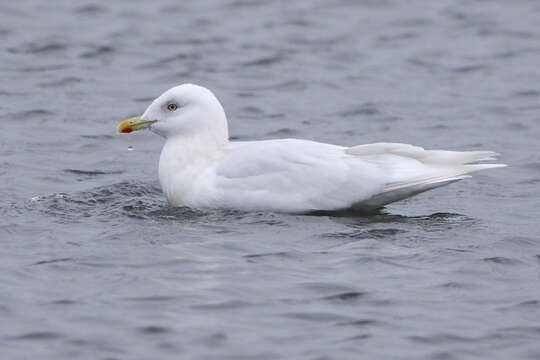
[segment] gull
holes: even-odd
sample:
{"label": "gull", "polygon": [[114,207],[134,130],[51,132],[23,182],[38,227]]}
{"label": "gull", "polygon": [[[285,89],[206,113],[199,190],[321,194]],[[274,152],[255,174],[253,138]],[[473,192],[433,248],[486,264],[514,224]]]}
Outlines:
{"label": "gull", "polygon": [[203,86],[184,84],[169,89],[153,101],[142,115],[122,121],[117,128],[118,133],[129,133],[146,128],[166,139],[159,161],[159,181],[169,203],[173,206],[185,206],[198,209],[221,208],[248,211],[267,211],[297,213],[348,211],[369,212],[414,195],[467,178],[471,172],[506,166],[502,164],[477,162],[495,159],[498,154],[491,151],[461,151],[427,150],[421,147],[398,143],[375,143],[350,147],[299,139],[277,139],[257,141],[230,141],[228,134],[228,124],[224,109],[214,94]]}

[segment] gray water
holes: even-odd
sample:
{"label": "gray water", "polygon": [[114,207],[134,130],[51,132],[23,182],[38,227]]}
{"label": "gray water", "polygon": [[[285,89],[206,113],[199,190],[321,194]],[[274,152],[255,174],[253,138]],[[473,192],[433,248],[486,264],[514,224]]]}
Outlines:
{"label": "gray water", "polygon": [[[0,3],[0,155],[0,320],[0,359],[540,359],[540,244],[538,219],[540,214],[540,4],[537,0],[495,1],[326,0],[314,1],[52,1],[25,0]],[[123,137],[114,133],[118,121],[142,113],[151,100],[169,87],[189,81],[210,87],[222,101],[229,117],[232,138],[241,140],[297,137],[347,145],[388,141],[455,150],[496,150],[510,167],[483,172],[469,179],[387,207],[381,214],[361,217],[299,216],[263,212],[205,211],[168,207],[157,183],[157,165],[162,139],[146,131]]]}

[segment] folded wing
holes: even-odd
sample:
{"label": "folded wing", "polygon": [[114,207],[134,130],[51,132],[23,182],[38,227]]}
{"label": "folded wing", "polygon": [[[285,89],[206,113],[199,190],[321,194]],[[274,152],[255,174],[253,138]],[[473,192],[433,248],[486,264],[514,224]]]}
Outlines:
{"label": "folded wing", "polygon": [[215,170],[217,195],[224,204],[235,204],[236,208],[250,210],[261,209],[300,212],[323,210],[331,211],[348,209],[367,210],[379,208],[389,203],[468,177],[468,173],[484,169],[505,166],[501,164],[470,164],[478,161],[493,160],[497,154],[489,151],[478,151],[460,152],[437,150],[428,150],[412,145],[392,143],[380,143],[356,146],[348,148],[316,142],[292,139],[233,143]]}

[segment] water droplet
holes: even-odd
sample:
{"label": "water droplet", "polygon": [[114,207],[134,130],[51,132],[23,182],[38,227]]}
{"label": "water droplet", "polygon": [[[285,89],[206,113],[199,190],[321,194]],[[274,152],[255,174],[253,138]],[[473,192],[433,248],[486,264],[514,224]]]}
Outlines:
{"label": "water droplet", "polygon": [[129,145],[131,146],[128,146],[127,150],[129,151],[133,151],[133,146]]}

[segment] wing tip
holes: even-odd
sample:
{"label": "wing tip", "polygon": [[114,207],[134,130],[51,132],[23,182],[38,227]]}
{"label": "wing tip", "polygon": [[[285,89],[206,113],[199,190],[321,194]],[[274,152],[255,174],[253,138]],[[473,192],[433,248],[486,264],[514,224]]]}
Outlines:
{"label": "wing tip", "polygon": [[478,171],[488,169],[497,168],[501,168],[509,166],[506,164],[501,163],[489,164],[483,163],[481,164],[468,164],[464,166],[468,169],[470,170],[468,171]]}

